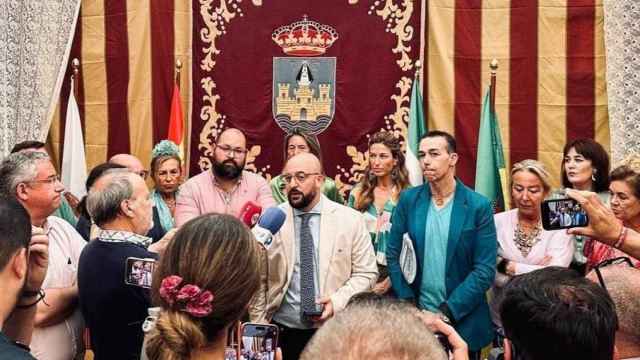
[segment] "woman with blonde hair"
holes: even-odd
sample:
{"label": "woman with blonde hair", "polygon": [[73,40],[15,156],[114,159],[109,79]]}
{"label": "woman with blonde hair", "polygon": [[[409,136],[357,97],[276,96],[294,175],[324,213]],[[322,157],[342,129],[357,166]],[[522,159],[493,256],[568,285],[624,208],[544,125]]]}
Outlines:
{"label": "woman with blonde hair", "polygon": [[366,223],[372,239],[379,269],[379,279],[373,291],[378,294],[386,294],[391,288],[391,283],[386,266],[386,249],[387,241],[391,227],[391,216],[396,205],[401,191],[409,186],[408,172],[405,167],[405,159],[399,140],[391,132],[381,131],[371,136],[369,143],[369,161],[360,181],[351,192],[348,201],[349,206],[365,214]]}
{"label": "woman with blonde hair", "polygon": [[200,359],[224,359],[228,331],[246,311],[249,303],[259,286],[259,246],[246,226],[232,216],[220,214],[207,214],[196,218],[183,225],[169,244],[154,273],[152,292],[154,303],[160,306],[160,313],[148,335],[145,348],[148,359],[157,360]]}
{"label": "woman with blonde hair", "polygon": [[178,189],[182,182],[182,163],[177,145],[168,140],[162,140],[152,149],[151,172],[151,176],[155,184],[155,188],[152,193],[152,198],[163,230],[167,232],[175,227],[175,223],[174,216],[176,204],[176,198],[178,193]]}
{"label": "woman with blonde hair", "polygon": [[574,247],[571,237],[563,230],[548,231],[542,228],[541,215],[541,204],[551,191],[550,176],[543,164],[538,161],[527,159],[514,164],[511,173],[511,187],[512,204],[515,208],[511,210],[496,214],[494,218],[498,243],[498,253],[496,277],[491,291],[492,295],[491,304],[492,317],[497,327],[501,326],[498,314],[499,303],[502,288],[511,277],[533,271],[548,266],[555,266],[568,267],[573,257]]}

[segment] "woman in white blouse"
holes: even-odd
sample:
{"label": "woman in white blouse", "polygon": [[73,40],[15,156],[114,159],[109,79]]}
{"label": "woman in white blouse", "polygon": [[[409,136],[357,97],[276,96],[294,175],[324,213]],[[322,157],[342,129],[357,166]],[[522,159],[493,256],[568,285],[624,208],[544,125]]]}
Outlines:
{"label": "woman in white blouse", "polygon": [[541,215],[541,204],[550,192],[549,174],[542,164],[535,160],[524,160],[515,164],[511,172],[511,190],[513,210],[505,211],[494,216],[497,231],[498,249],[497,269],[495,281],[491,290],[492,294],[491,303],[492,317],[496,326],[501,327],[498,314],[501,289],[511,277],[549,266],[557,266],[568,267],[573,257],[574,247],[572,240],[565,230],[547,231],[542,228]]}

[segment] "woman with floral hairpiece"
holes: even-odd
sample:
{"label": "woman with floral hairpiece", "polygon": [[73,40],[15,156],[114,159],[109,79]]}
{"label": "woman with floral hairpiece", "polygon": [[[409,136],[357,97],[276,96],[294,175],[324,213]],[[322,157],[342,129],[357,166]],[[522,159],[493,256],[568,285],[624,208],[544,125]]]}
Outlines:
{"label": "woman with floral hairpiece", "polygon": [[162,140],[152,149],[151,171],[151,175],[156,187],[152,193],[152,197],[154,204],[159,216],[160,224],[165,232],[167,232],[175,227],[174,212],[175,214],[176,198],[179,186],[182,182],[182,163],[179,154],[179,149],[174,143],[168,140]]}
{"label": "woman with floral hairpiece", "polygon": [[399,198],[400,192],[409,186],[408,172],[405,167],[405,158],[399,141],[391,132],[381,131],[371,136],[369,143],[369,161],[361,180],[351,192],[348,201],[349,206],[365,214],[365,221],[373,242],[377,260],[379,275],[378,283],[374,286],[373,291],[378,294],[386,294],[391,288],[391,283],[386,266],[386,246],[391,226],[390,219]]}
{"label": "woman with floral hairpiece", "polygon": [[206,214],[191,220],[182,226],[168,245],[155,270],[152,288],[153,303],[160,307],[158,316],[146,324],[147,338],[144,351],[148,358],[153,360],[206,359],[224,360],[225,356],[225,347],[230,328],[241,318],[259,287],[260,277],[259,245],[245,225],[232,216],[221,214]]}

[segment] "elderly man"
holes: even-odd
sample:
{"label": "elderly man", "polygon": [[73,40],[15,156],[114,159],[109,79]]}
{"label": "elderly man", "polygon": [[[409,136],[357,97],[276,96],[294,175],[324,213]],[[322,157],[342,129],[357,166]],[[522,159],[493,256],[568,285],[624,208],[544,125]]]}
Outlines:
{"label": "elderly man", "polygon": [[177,226],[181,226],[189,220],[205,213],[213,212],[229,214],[238,217],[244,205],[251,201],[264,208],[276,205],[268,183],[265,179],[258,175],[244,170],[247,152],[245,135],[239,129],[231,128],[220,133],[214,146],[212,169],[191,178],[181,186],[176,202],[175,218]]}
{"label": "elderly man", "polygon": [[[140,176],[144,180],[146,180],[149,172],[145,168],[140,160],[135,156],[128,154],[116,154],[109,159],[108,163],[126,167],[130,171]],[[162,227],[157,209],[154,206],[153,211],[153,226],[146,235],[147,237],[151,238],[153,242],[159,241],[166,233]]]}
{"label": "elderly man", "polygon": [[612,265],[607,265],[599,267],[597,271],[591,271],[587,276],[590,280],[600,284],[609,294],[614,303],[619,322],[615,337],[615,345],[617,352],[617,359],[624,360],[629,360],[640,359],[640,270],[630,266],[631,262],[623,259],[617,259],[622,264]]}
{"label": "elderly man", "polygon": [[27,345],[30,341],[37,304],[42,300],[41,286],[46,275],[48,262],[48,239],[46,235],[32,232],[29,215],[25,209],[13,198],[0,197],[0,348],[0,359],[20,360],[25,359],[35,359],[29,353],[29,349]]}
{"label": "elderly man", "polygon": [[71,225],[62,219],[51,215],[60,206],[61,196],[64,188],[48,155],[40,151],[11,153],[0,165],[0,193],[5,196],[14,197],[28,210],[34,231],[47,234],[49,238],[49,266],[43,287],[47,293],[43,303],[38,304],[35,320],[35,328],[31,345],[33,354],[39,359],[69,359],[75,357],[82,348],[82,337],[83,321],[77,306],[78,290],[76,285],[78,261],[82,250],[86,243]]}
{"label": "elderly man", "polygon": [[81,309],[90,330],[92,347],[95,355],[95,360],[106,359],[139,359],[143,338],[141,325],[147,315],[147,309],[150,305],[148,288],[124,283],[128,258],[147,259],[158,259],[153,249],[158,243],[147,249],[152,240],[145,236],[152,225],[152,203],[149,192],[144,181],[139,175],[123,169],[107,170],[95,183],[88,194],[87,208],[93,219],[100,229],[97,238],[87,245],[80,258],[78,283]]}
{"label": "elderly man", "polygon": [[[324,179],[321,162],[312,153],[301,153],[289,159],[285,166],[282,177],[286,184],[287,202],[280,205],[287,215],[286,221],[267,252],[268,265],[265,269],[263,286],[268,287],[259,291],[250,312],[252,321],[272,321],[281,328],[279,339],[284,359],[297,359],[318,326],[344,308],[351,297],[360,292],[369,291],[376,282],[378,275],[374,251],[362,216],[359,212],[330,200],[320,192]],[[260,297],[267,294],[266,298]]]}
{"label": "elderly man", "polygon": [[[413,300],[419,309],[436,313],[453,326],[468,344],[471,359],[479,359],[481,349],[490,343],[494,335],[485,294],[494,281],[497,250],[497,240],[492,208],[488,199],[466,187],[463,183],[455,178],[455,169],[458,159],[455,140],[450,134],[440,131],[430,131],[420,141],[418,155],[427,184],[403,191],[392,218],[392,226],[387,251],[387,262],[393,289],[399,298]],[[414,278],[403,275],[400,262],[400,255],[405,236],[409,237],[415,251],[417,271]]]}

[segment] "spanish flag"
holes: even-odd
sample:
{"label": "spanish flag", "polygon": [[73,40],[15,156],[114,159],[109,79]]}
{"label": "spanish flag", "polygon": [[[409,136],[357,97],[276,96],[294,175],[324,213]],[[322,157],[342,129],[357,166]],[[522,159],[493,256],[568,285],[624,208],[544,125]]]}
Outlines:
{"label": "spanish flag", "polygon": [[184,148],[183,114],[182,110],[180,92],[178,84],[174,84],[171,106],[170,111],[170,116],[167,139],[177,144],[180,150],[182,159],[185,153]]}

